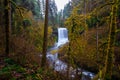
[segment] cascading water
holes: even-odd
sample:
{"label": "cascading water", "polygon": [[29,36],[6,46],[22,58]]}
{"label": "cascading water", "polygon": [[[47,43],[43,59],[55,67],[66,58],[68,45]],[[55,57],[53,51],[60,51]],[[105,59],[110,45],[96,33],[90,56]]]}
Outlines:
{"label": "cascading water", "polygon": [[57,47],[58,47],[68,42],[68,32],[66,28],[58,28],[58,38]]}
{"label": "cascading water", "polygon": [[[52,54],[49,52],[47,53],[47,57],[50,63],[50,66],[55,67],[53,68],[57,71],[63,71],[64,69],[64,72],[67,67],[67,64],[66,64],[60,60],[58,58],[58,53]],[[59,47],[67,43],[68,41],[68,33],[67,28],[58,28],[58,41],[54,47],[52,48],[51,49],[51,50],[58,49],[58,47]]]}
{"label": "cascading water", "polygon": [[[67,70],[67,63],[66,63],[62,61],[58,58],[58,53],[52,54],[51,55],[50,51],[55,50],[56,50],[61,46],[67,43],[68,41],[69,43],[68,37],[68,33],[67,28],[58,28],[58,41],[55,46],[50,49],[51,50],[47,52],[47,58],[51,67],[53,67],[55,71],[59,71],[62,72]],[[90,72],[83,70],[82,74],[86,76],[90,76],[88,77],[93,78],[94,74]],[[75,74],[73,73],[76,73],[76,69],[73,69],[69,72],[71,72],[71,78],[73,75],[73,78]],[[85,78],[81,80],[87,80]],[[81,69],[79,68],[78,68],[79,70]]]}

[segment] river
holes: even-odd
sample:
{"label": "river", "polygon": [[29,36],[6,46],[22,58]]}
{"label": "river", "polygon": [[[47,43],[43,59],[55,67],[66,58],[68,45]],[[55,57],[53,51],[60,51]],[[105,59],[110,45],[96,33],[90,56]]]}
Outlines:
{"label": "river", "polygon": [[[58,54],[57,51],[55,52],[57,53],[53,54],[50,52],[53,50],[58,50],[59,48],[60,47],[61,47],[68,42],[69,42],[68,37],[68,33],[66,28],[58,28],[58,41],[52,48],[51,47],[47,53],[47,58],[49,62],[49,66],[53,68],[55,71],[59,71],[59,72],[63,73],[67,72],[67,65],[68,67],[67,63],[66,63],[62,61],[58,58]],[[90,80],[96,75],[94,73],[87,71],[78,67],[79,68],[75,69],[71,66],[69,68],[70,72],[69,70],[69,76],[72,78],[74,78],[76,74],[76,70],[79,76],[82,72],[82,80]]]}

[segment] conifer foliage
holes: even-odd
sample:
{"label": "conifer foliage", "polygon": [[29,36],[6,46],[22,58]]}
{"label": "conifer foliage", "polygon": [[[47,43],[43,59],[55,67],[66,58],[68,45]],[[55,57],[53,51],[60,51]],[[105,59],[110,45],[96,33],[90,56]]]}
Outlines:
{"label": "conifer foliage", "polygon": [[[57,6],[55,2],[56,0],[0,0],[0,80],[100,80],[120,80],[120,41],[120,0],[69,0],[62,10],[58,11]],[[57,28],[61,27],[67,28],[68,34],[69,42],[61,46],[54,49],[55,45],[54,45],[57,41],[58,33]],[[57,71],[55,66],[59,66],[61,62],[62,62],[68,66],[62,71]],[[50,57],[58,53],[58,57],[56,62]],[[86,71],[92,72],[95,75],[90,74],[86,75]]]}

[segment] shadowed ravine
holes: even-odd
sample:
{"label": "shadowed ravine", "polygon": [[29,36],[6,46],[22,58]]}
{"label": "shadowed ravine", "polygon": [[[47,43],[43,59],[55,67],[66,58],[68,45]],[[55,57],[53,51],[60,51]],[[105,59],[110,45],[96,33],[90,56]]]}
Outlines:
{"label": "shadowed ravine", "polygon": [[[58,28],[58,42],[55,44],[56,45],[49,49],[49,51],[47,53],[47,58],[49,62],[49,66],[53,68],[55,71],[60,71],[58,72],[65,73],[67,70],[67,63],[66,63],[62,61],[58,58],[58,54],[57,51],[55,52],[57,53],[53,54],[50,52],[53,50],[58,50],[59,48],[60,47],[61,47],[68,42],[69,42],[68,37],[68,33],[66,28]],[[94,77],[94,73],[92,73],[82,69],[82,73],[83,77],[82,75],[82,80],[89,80],[84,77],[85,76],[91,79]],[[79,74],[81,74],[81,68],[73,69],[73,67],[70,67],[69,71],[70,69],[70,73],[69,73],[71,78],[74,78],[76,74],[76,70],[78,73]]]}

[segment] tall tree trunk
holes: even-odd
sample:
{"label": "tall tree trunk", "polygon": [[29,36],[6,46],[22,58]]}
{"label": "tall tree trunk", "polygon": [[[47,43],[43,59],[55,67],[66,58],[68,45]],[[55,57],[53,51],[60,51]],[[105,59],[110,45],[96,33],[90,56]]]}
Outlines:
{"label": "tall tree trunk", "polygon": [[48,8],[49,0],[46,0],[46,6],[45,17],[44,30],[44,34],[43,45],[43,49],[42,54],[43,52],[42,56],[41,67],[43,67],[44,68],[46,64],[46,59],[47,45],[47,37],[48,33],[47,35],[48,29]]}
{"label": "tall tree trunk", "polygon": [[105,73],[104,80],[111,80],[112,71],[114,58],[114,49],[115,41],[116,27],[117,25],[116,24],[117,10],[117,6],[118,0],[114,0],[112,1],[116,4],[112,5],[112,10],[111,14],[112,12],[111,19],[110,28],[108,42],[108,46],[106,58],[105,69]]}
{"label": "tall tree trunk", "polygon": [[67,72],[67,79],[69,80],[70,78],[69,74],[70,76],[69,72],[70,74],[70,59],[71,47],[71,42],[69,42],[69,44],[68,48],[69,46],[67,54],[68,58],[66,59],[68,59]]}
{"label": "tall tree trunk", "polygon": [[5,12],[4,18],[5,16],[5,26],[6,40],[6,49],[5,47],[6,56],[10,55],[9,54],[9,44],[10,38],[10,34],[11,20],[11,5],[9,0],[4,0],[4,4],[6,9],[5,8],[4,14]]}

